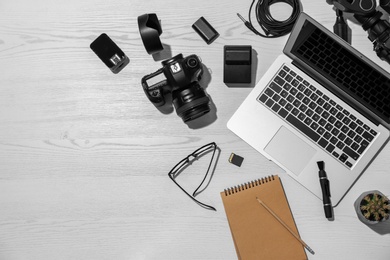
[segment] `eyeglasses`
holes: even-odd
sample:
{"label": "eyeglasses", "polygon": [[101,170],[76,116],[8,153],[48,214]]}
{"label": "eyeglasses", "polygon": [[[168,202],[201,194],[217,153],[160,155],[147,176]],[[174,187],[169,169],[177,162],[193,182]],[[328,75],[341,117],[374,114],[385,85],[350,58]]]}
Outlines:
{"label": "eyeglasses", "polygon": [[[217,211],[215,208],[211,206],[198,201],[195,197],[197,195],[201,192],[200,189],[207,178],[214,160],[215,153],[217,149],[217,145],[213,142],[203,146],[199,148],[175,165],[168,174],[168,175],[175,184],[185,193],[193,200],[204,208]],[[206,173],[203,179],[200,184],[191,195],[182,187],[174,180],[185,168],[189,166],[192,161],[210,152],[212,152],[212,156]]]}

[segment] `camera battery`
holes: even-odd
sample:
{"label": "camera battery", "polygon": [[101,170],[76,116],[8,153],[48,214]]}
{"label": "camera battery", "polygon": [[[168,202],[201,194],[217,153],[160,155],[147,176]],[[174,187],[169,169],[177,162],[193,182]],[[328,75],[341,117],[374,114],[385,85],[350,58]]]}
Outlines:
{"label": "camera battery", "polygon": [[192,27],[201,37],[207,44],[211,44],[219,35],[219,34],[209,23],[204,17],[200,17],[192,26]]}

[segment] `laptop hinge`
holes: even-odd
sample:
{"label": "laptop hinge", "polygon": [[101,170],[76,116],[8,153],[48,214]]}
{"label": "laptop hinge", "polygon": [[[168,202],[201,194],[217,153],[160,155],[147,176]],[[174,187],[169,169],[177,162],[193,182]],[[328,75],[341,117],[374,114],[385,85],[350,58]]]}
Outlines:
{"label": "laptop hinge", "polygon": [[324,87],[346,103],[352,107],[364,116],[374,124],[377,126],[381,123],[375,118],[359,106],[353,102],[349,102],[345,96],[349,94],[338,91],[333,87],[333,83],[330,83],[326,81],[321,82],[319,77],[310,69],[306,67],[301,65],[300,63],[293,59],[292,64],[294,65],[303,71],[315,81]]}

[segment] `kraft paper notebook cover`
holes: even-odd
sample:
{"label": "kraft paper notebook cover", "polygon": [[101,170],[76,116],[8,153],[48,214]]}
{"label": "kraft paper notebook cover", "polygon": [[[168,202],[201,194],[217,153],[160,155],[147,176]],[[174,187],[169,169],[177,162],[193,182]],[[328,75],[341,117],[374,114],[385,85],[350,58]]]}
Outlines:
{"label": "kraft paper notebook cover", "polygon": [[308,258],[302,244],[273,216],[257,201],[257,197],[263,201],[287,226],[299,236],[280,178],[276,175],[274,175],[224,190],[221,194],[226,214],[231,231],[238,258],[243,260],[260,259],[297,259],[301,260]]}

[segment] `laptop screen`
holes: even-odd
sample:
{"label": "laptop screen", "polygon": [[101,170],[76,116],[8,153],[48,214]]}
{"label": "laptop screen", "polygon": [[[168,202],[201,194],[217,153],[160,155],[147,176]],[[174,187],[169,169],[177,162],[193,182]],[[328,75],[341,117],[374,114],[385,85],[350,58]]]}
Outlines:
{"label": "laptop screen", "polygon": [[385,121],[390,124],[390,79],[376,69],[344,46],[335,40],[308,20],[306,20],[303,25],[290,52],[309,65],[324,77],[350,95]]}

